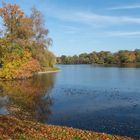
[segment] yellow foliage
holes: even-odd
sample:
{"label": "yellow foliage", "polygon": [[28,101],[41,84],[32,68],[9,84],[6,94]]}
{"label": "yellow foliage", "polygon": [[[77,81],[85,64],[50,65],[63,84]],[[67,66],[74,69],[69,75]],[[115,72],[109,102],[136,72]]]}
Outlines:
{"label": "yellow foliage", "polygon": [[13,79],[19,79],[31,77],[34,73],[38,71],[45,66],[52,66],[54,62],[54,55],[49,52],[47,54],[45,49],[46,45],[48,47],[51,39],[47,37],[48,33],[48,28],[47,30],[44,26],[43,21],[41,13],[37,10],[33,8],[31,16],[27,16],[20,8],[18,5],[6,4],[5,2],[1,8],[0,6],[0,17],[1,17],[3,21],[3,25],[5,26],[6,30],[2,30],[4,34],[4,36],[0,38],[0,65],[2,68],[0,71],[0,79],[10,80]]}
{"label": "yellow foliage", "polygon": [[11,80],[12,79],[22,79],[31,77],[34,73],[40,70],[40,65],[38,61],[32,58],[32,54],[28,51],[30,50],[24,50],[23,52],[23,56],[21,57],[17,55],[18,56],[15,56],[12,54],[8,56],[7,54],[4,59],[6,60],[4,64],[2,69],[0,71],[0,78],[3,79]]}

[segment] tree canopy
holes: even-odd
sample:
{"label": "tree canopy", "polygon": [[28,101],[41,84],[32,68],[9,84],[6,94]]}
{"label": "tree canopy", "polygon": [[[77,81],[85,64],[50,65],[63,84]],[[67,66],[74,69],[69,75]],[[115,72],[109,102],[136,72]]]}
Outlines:
{"label": "tree canopy", "polygon": [[30,17],[28,16],[22,11],[18,5],[14,4],[15,5],[4,3],[3,2],[3,6],[0,9],[0,17],[2,18],[3,24],[3,28],[1,29],[0,44],[0,78],[3,79],[18,79],[31,77],[34,73],[41,70],[45,70],[46,67],[52,67],[55,62],[55,57],[53,53],[48,50],[48,47],[51,45],[52,41],[48,36],[49,31],[48,30],[45,26],[45,24],[42,13],[35,8],[32,8]]}
{"label": "tree canopy", "polygon": [[135,63],[140,63],[140,49],[136,49],[135,51],[122,50],[115,53],[112,53],[108,51],[94,52],[87,54],[88,53],[83,53],[79,55],[69,56],[62,55],[62,56],[57,58],[57,63],[64,64],[118,64]]}

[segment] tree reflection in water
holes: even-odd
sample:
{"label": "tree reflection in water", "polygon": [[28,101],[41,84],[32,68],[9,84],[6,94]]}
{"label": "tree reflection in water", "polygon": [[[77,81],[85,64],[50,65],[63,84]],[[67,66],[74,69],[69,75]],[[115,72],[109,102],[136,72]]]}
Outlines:
{"label": "tree reflection in water", "polygon": [[0,81],[0,114],[8,114],[12,116],[16,117],[20,119],[35,120],[42,121],[46,121],[51,113],[50,107],[53,103],[52,99],[50,96],[50,91],[53,87],[55,79],[55,74],[42,74],[34,76],[34,78],[26,80],[10,81]]}

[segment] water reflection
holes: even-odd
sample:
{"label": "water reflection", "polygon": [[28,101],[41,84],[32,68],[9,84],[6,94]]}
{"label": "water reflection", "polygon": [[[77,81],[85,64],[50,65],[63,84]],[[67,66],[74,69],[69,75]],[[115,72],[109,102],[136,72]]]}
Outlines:
{"label": "water reflection", "polygon": [[113,67],[126,68],[140,68],[140,63],[127,63],[129,64],[125,63],[127,64],[118,64],[120,65],[116,64],[93,64],[94,67],[97,67],[95,66],[100,67]]}
{"label": "water reflection", "polygon": [[50,107],[53,103],[53,102],[50,96],[50,92],[54,84],[55,78],[55,74],[50,74],[48,75],[43,74],[36,76],[33,78],[28,80],[12,81],[0,81],[0,114],[9,114],[18,118],[22,119],[26,119],[30,120],[35,119],[42,121],[40,120],[47,120],[50,114],[51,114]]}
{"label": "water reflection", "polygon": [[9,114],[17,117],[23,119],[36,119],[41,122],[49,124],[60,125],[68,126],[77,128],[91,130],[98,132],[103,132],[113,134],[129,136],[136,137],[140,137],[140,68],[131,68],[109,67],[105,67],[90,65],[59,65],[61,68],[61,72],[56,74],[47,74],[39,75],[31,79],[24,81],[14,81],[0,82],[0,114]]}

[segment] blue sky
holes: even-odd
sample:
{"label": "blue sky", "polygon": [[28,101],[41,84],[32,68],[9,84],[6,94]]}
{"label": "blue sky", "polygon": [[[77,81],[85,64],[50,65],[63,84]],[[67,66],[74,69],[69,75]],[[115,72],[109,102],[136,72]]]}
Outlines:
{"label": "blue sky", "polygon": [[35,6],[44,14],[46,25],[49,29],[50,33],[49,35],[53,40],[53,46],[49,49],[52,51],[58,56],[63,55],[61,54],[68,55],[72,55],[87,52],[106,50],[114,52],[123,49],[133,50],[140,47],[140,0],[5,0],[5,2],[17,4],[29,15],[31,7]]}

